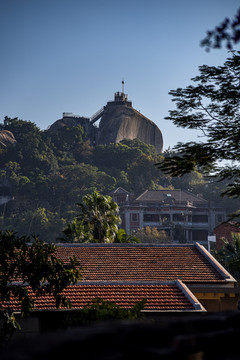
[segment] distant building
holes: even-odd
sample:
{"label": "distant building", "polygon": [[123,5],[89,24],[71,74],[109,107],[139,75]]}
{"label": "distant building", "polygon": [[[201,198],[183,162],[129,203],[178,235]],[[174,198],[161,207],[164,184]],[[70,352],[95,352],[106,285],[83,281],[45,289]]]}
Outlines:
{"label": "distant building", "polygon": [[113,200],[117,202],[120,208],[120,213],[122,220],[122,226],[128,234],[132,233],[137,230],[147,226],[154,227],[160,230],[165,230],[174,241],[174,230],[178,224],[183,229],[186,242],[196,241],[201,242],[207,242],[208,235],[213,233],[215,227],[226,219],[226,212],[221,208],[217,207],[211,202],[209,202],[199,195],[195,195],[187,191],[179,190],[147,190],[142,194],[136,198],[130,193],[122,188],[117,188],[111,195]]}
{"label": "distant building", "polygon": [[230,242],[231,243],[232,242],[232,238],[234,234],[239,234],[240,232],[240,224],[235,222],[225,222],[227,223],[223,223],[216,226],[214,230],[214,233],[216,237],[216,250],[218,250],[222,248],[223,246],[223,238]]}

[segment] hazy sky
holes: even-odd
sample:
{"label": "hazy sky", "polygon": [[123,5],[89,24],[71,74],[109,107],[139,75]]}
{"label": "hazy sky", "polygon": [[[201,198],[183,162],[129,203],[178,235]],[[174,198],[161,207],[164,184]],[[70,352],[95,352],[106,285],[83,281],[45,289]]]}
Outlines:
{"label": "hazy sky", "polygon": [[0,122],[7,116],[16,117],[36,123],[41,129],[45,129],[56,120],[62,117],[62,112],[72,112],[78,115],[89,117],[113,98],[114,92],[121,91],[121,80],[125,79],[125,90],[134,107],[157,124],[162,131],[164,140],[164,149],[174,146],[178,141],[188,141],[196,137],[194,132],[177,128],[169,121],[164,120],[169,110],[175,108],[168,91],[190,84],[190,79],[198,74],[198,66],[205,64],[212,65],[222,65],[228,55],[226,49],[212,50],[209,54],[199,45],[207,30],[211,30],[226,17],[233,17],[239,6],[239,0],[78,0],[0,0]]}

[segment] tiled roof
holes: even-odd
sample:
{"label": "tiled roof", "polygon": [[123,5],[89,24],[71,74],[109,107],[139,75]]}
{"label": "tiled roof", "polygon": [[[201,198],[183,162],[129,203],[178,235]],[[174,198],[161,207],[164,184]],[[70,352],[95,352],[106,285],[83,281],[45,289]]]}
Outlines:
{"label": "tiled roof", "polygon": [[61,246],[57,247],[57,257],[65,261],[71,256],[76,256],[85,270],[82,271],[83,281],[173,281],[179,279],[186,283],[223,283],[232,276],[221,268],[220,264],[212,258],[210,254],[199,245],[173,245],[127,244],[80,244],[76,246]]}
{"label": "tiled roof", "polygon": [[145,202],[160,202],[166,200],[166,198],[170,198],[173,199],[178,202],[186,202],[188,201],[202,203],[207,203],[207,200],[206,200],[191,193],[187,191],[180,190],[174,189],[176,190],[147,190],[136,199],[136,201]]}
{"label": "tiled roof", "polygon": [[[143,310],[155,310],[166,311],[177,310],[182,311],[197,310],[204,311],[199,302],[194,297],[191,292],[187,293],[184,291],[184,286],[181,282],[161,283],[87,283],[81,282],[77,285],[68,286],[63,293],[67,298],[71,300],[72,305],[72,309],[80,309],[84,307],[96,297],[100,298],[104,300],[113,302],[123,308],[131,308],[138,302],[145,298],[148,299]],[[31,290],[29,288],[29,293],[35,301],[35,310],[52,310],[56,309],[55,305],[55,301],[53,297],[48,295],[44,297],[35,298]],[[18,302],[12,299],[11,305],[15,311],[20,309]]]}

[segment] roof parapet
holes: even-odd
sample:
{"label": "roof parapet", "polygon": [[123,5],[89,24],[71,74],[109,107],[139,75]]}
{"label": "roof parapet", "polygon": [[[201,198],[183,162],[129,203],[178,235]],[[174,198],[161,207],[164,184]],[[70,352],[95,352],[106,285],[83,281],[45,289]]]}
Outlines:
{"label": "roof parapet", "polygon": [[177,279],[175,282],[179,288],[193,305],[194,309],[197,310],[202,311],[206,311],[206,310],[201,304],[198,300],[193,294],[190,290],[181,280]]}
{"label": "roof parapet", "polygon": [[195,245],[196,247],[199,251],[214,267],[224,278],[226,281],[231,282],[235,282],[236,284],[236,280],[233,277],[218,261],[209,253],[205,247],[196,242]]}

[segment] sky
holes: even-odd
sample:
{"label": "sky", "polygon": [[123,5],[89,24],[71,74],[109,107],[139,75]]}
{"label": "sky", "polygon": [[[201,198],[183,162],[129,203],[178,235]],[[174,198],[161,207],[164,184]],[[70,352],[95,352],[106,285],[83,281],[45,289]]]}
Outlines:
{"label": "sky", "polygon": [[205,36],[207,30],[211,30],[227,17],[233,18],[239,6],[239,0],[81,0],[0,0],[0,123],[6,116],[33,121],[42,131],[62,117],[62,112],[70,112],[81,116],[90,117],[109,101],[114,99],[114,92],[122,90],[122,79],[125,83],[125,92],[135,108],[158,125],[163,134],[164,150],[179,143],[198,139],[196,131],[177,128],[171,121],[163,119],[168,115],[168,111],[175,108],[168,91],[181,87],[185,87],[191,83],[190,79],[198,75],[198,67],[204,64],[221,66],[229,55],[225,49],[206,51],[200,46],[200,42]]}

